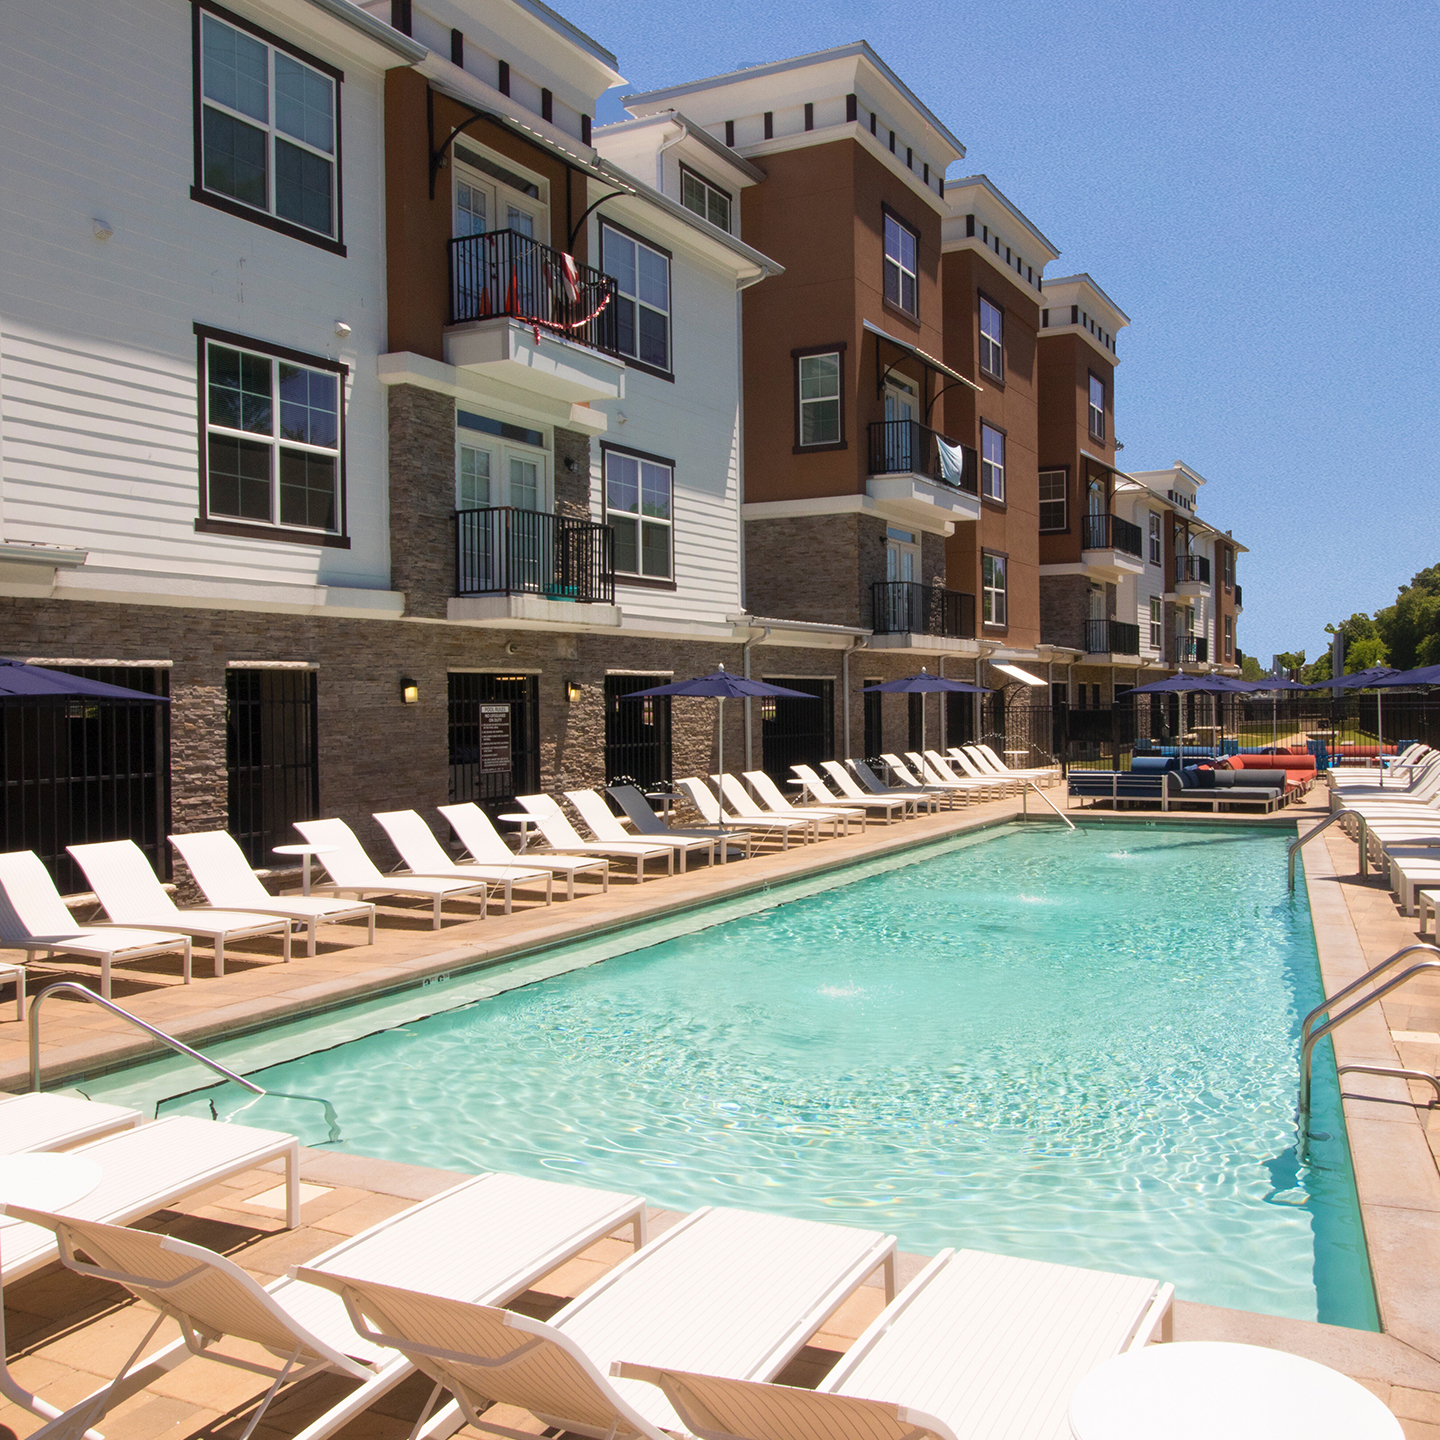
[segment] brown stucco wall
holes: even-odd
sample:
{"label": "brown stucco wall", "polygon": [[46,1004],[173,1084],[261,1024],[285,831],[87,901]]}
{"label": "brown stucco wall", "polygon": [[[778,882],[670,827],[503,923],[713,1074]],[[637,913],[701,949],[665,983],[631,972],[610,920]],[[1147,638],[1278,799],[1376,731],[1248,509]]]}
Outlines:
{"label": "brown stucco wall", "polygon": [[[447,244],[452,234],[453,171],[448,157],[436,177],[434,199],[430,195],[426,79],[410,68],[387,71],[385,82],[385,185],[389,351],[409,351],[442,360],[442,334],[448,318]],[[549,181],[550,235],[537,237],[565,251],[569,226],[584,207],[583,186],[555,156],[488,120],[481,119],[465,125],[464,136],[499,155],[507,157]],[[433,124],[436,146],[469,117],[466,107],[437,92],[433,98]],[[576,241],[576,258],[585,261],[583,233]]]}

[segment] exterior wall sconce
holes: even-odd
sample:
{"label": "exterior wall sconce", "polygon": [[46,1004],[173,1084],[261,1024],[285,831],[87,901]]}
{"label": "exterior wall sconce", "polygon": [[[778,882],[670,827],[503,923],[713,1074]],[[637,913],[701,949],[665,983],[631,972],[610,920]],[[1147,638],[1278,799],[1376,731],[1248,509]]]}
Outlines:
{"label": "exterior wall sconce", "polygon": [[419,694],[419,687],[415,680],[407,677],[401,679],[401,695],[402,703],[409,705],[418,704]]}
{"label": "exterior wall sconce", "polygon": [[578,681],[571,679],[567,679],[565,683],[567,701],[571,703],[578,702],[582,696],[582,686]]}

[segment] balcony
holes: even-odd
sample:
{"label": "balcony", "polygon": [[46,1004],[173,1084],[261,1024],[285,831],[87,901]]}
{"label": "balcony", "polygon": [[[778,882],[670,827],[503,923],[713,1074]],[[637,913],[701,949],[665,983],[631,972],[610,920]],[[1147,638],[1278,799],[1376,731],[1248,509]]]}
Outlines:
{"label": "balcony", "polygon": [[975,597],[970,594],[908,581],[882,581],[872,583],[872,627],[876,635],[919,635],[971,639],[975,637]]}
{"label": "balcony", "polygon": [[872,422],[868,427],[869,461],[867,493],[876,503],[876,513],[901,525],[920,526],[936,530],[947,524],[979,519],[978,453],[972,447],[964,446],[913,420]]}
{"label": "balcony", "polygon": [[1183,635],[1178,635],[1175,641],[1175,650],[1173,663],[1182,664],[1199,664],[1208,663],[1208,638]]}
{"label": "balcony", "polygon": [[1138,527],[1118,516],[1108,513],[1088,513],[1080,516],[1081,560],[1079,572],[1093,579],[1101,579],[1114,583],[1125,577],[1143,574],[1142,533]]}
{"label": "balcony", "polygon": [[1179,596],[1194,597],[1207,593],[1211,583],[1211,563],[1208,557],[1187,554],[1175,556],[1174,571],[1175,586],[1172,593]]}
{"label": "balcony", "polygon": [[532,628],[567,629],[618,626],[621,612],[614,605],[614,541],[612,527],[549,513],[506,507],[456,511],[456,599],[450,602],[449,619],[482,622],[532,624]]}
{"label": "balcony", "polygon": [[1234,587],[1234,603],[1236,611],[1243,610],[1242,588],[1240,584],[1236,583]]}
{"label": "balcony", "polygon": [[449,326],[445,335],[445,359],[456,367],[495,378],[556,400],[580,403],[623,397],[624,362],[618,353],[618,317],[615,280],[592,267],[576,264],[570,281],[561,253],[511,229],[451,239],[448,244]]}
{"label": "balcony", "polygon": [[1138,624],[1128,623],[1110,619],[1089,619],[1086,623],[1085,650],[1087,654],[1140,655],[1140,634]]}

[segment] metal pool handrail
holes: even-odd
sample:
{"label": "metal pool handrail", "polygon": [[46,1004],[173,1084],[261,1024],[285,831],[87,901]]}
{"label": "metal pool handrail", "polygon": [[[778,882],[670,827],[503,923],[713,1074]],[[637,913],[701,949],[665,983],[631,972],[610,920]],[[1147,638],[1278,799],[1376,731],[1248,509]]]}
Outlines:
{"label": "metal pool handrail", "polygon": [[1323,1014],[1328,1013],[1333,1006],[1352,995],[1403,959],[1413,954],[1421,952],[1431,954],[1440,960],[1440,947],[1423,943],[1413,943],[1403,947],[1353,981],[1326,998],[1303,1018],[1301,1029],[1302,1042],[1308,1036],[1315,1021]]}
{"label": "metal pool handrail", "polygon": [[[1027,781],[1028,788],[1033,790],[1069,828],[1072,832],[1077,829],[1076,825],[1045,795],[1036,782],[1032,781]],[[1022,788],[1022,815],[1026,814],[1026,790]]]}
{"label": "metal pool handrail", "polygon": [[[1303,1162],[1308,1152],[1313,1050],[1316,1044],[1343,1024],[1419,974],[1440,969],[1440,961],[1431,960],[1421,962],[1394,976],[1357,1002],[1317,1027],[1302,1040],[1299,1095],[1297,1110],[1297,1153]],[[1415,1078],[1431,1078],[1420,1072]]]}
{"label": "metal pool handrail", "polygon": [[76,994],[131,1023],[177,1052],[200,1063],[216,1073],[261,1097],[268,1093],[262,1088],[207,1057],[113,1002],[102,997],[88,988],[75,982],[62,981],[50,985],[36,995],[30,1007],[29,1031],[30,1088],[33,1093],[40,1090],[40,1069],[39,1052],[40,1044],[39,1021],[42,1002],[50,995],[61,990]]}
{"label": "metal pool handrail", "polygon": [[1326,819],[1289,844],[1287,848],[1288,870],[1288,890],[1293,893],[1295,886],[1295,867],[1296,855],[1304,845],[1327,830],[1331,825],[1348,816],[1358,818],[1360,825],[1360,875],[1368,875],[1368,827],[1364,814],[1356,810],[1347,808],[1330,814]]}

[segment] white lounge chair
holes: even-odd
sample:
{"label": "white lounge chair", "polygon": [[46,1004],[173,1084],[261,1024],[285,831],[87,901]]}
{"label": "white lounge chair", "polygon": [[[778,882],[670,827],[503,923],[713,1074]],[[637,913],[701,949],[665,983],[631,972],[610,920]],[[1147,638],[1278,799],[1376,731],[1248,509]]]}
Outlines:
{"label": "white lounge chair", "polygon": [[691,1434],[765,1436],[769,1440],[906,1440],[993,1437],[997,1440],[1068,1440],[1067,1406],[1075,1385],[1095,1366],[1121,1351],[1140,1348],[1159,1333],[1168,1339],[1173,1287],[1149,1280],[971,1251],[943,1251],[867,1329],[813,1392],[619,1362],[618,1374],[651,1380],[665,1393]]}
{"label": "white lounge chair", "polygon": [[482,920],[487,913],[488,891],[485,882],[443,880],[412,876],[385,876],[373,863],[348,824],[338,818],[292,822],[311,845],[329,847],[329,853],[316,855],[331,878],[317,888],[336,894],[351,894],[359,901],[370,895],[394,895],[427,899],[432,903],[432,929],[441,929],[444,901],[453,897],[479,900]]}
{"label": "white lounge chair", "polygon": [[[287,1360],[289,1383],[328,1369],[363,1383],[304,1430],[308,1440],[334,1433],[413,1372],[407,1359],[356,1334],[341,1300],[330,1291],[287,1277],[263,1287],[228,1259],[202,1247],[158,1234],[27,1211],[21,1214],[54,1230],[68,1268],[118,1284],[181,1324],[182,1338],[122,1370],[115,1383],[68,1411],[78,1430],[195,1354],[231,1366],[238,1362],[210,1348],[220,1339],[249,1341]],[[398,1268],[433,1292],[499,1304],[514,1297],[555,1267],[621,1227],[631,1228],[637,1247],[644,1239],[644,1201],[637,1197],[500,1174],[482,1174],[378,1224],[311,1261],[312,1266],[339,1263],[362,1274],[388,1276]],[[249,1420],[252,1431],[278,1392],[278,1382]]]}
{"label": "white lounge chair", "polygon": [[64,1150],[140,1124],[143,1118],[137,1110],[60,1094],[33,1092],[27,1094],[0,1097],[0,1155]]}
{"label": "white lounge chair", "polygon": [[1024,781],[991,774],[981,768],[968,756],[947,757],[934,750],[922,752],[906,752],[906,758],[928,778],[967,781],[985,788],[980,792],[987,797],[998,797],[1017,793],[1026,786]]}
{"label": "white lounge chair", "polygon": [[[473,861],[480,864],[512,864],[516,858],[484,812],[472,802],[438,806]],[[524,858],[525,869],[542,869],[567,878],[567,900],[575,898],[575,878],[577,873],[598,872],[604,892],[609,890],[609,859],[592,856],[570,856],[551,853],[527,854]]]}
{"label": "white lounge chair", "polygon": [[226,830],[169,837],[211,905],[287,918],[306,927],[308,956],[316,954],[317,926],[321,923],[336,923],[353,919],[368,920],[368,944],[375,943],[375,906],[367,902],[350,902],[313,896],[273,896],[266,890],[233,837]]}
{"label": "white lounge chair", "polygon": [[865,810],[852,807],[838,807],[806,804],[797,806],[785,795],[764,770],[743,771],[745,781],[768,812],[788,818],[806,816],[832,825],[832,833],[839,835],[839,825],[844,824],[844,833],[848,834],[851,820],[858,819],[863,834],[868,822]]}
{"label": "white lounge chair", "polygon": [[[191,981],[191,940],[160,930],[103,925],[87,927],[78,926],[42,862],[31,850],[0,854],[0,946],[25,950],[29,956],[63,954],[99,961],[101,968],[101,996],[111,998],[111,965],[163,953],[181,952],[184,984]],[[25,972],[22,966],[4,967],[17,972],[17,1019],[25,1019]]]}
{"label": "white lounge chair", "polygon": [[899,816],[902,820],[915,811],[914,799],[873,796],[858,798],[832,792],[818,773],[808,765],[798,764],[791,767],[814,803],[823,807],[838,809],[852,808],[868,814],[872,810],[878,811],[889,824]]}
{"label": "white lounge chair", "polygon": [[913,815],[923,806],[928,813],[934,813],[938,807],[936,796],[927,792],[890,787],[867,793],[857,782],[855,775],[838,761],[824,761],[822,766],[836,787],[845,797],[858,800],[875,799],[893,799],[905,801],[909,808],[908,813]]}
{"label": "white lounge chair", "polygon": [[704,781],[698,777],[687,777],[676,782],[677,787],[690,801],[707,825],[723,828],[744,829],[762,838],[780,837],[782,849],[788,849],[790,831],[803,828],[808,834],[810,827],[808,821],[800,824],[771,817],[748,823],[725,812],[722,804]]}
{"label": "white lounge chair", "polygon": [[159,931],[170,931],[207,941],[213,945],[215,976],[225,974],[225,953],[228,942],[277,934],[282,940],[284,962],[291,960],[291,920],[253,912],[202,907],[181,910],[162,886],[143,853],[134,842],[127,840],[68,846],[68,851],[81,867],[110,919],[117,925],[131,925]]}
{"label": "white lounge chair", "polygon": [[[563,791],[597,841],[602,843],[631,842],[640,837],[629,834],[611,812],[605,800],[593,789]],[[670,846],[679,861],[680,873],[686,873],[689,853],[704,850],[711,865],[715,864],[717,840],[715,836],[684,837],[671,834],[657,835],[652,833],[643,837],[646,843]]]}
{"label": "white lounge chair", "polygon": [[640,836],[707,837],[723,841],[720,852],[722,863],[727,860],[730,845],[743,845],[743,855],[749,859],[753,849],[753,836],[747,830],[703,829],[668,827],[651,807],[644,794],[633,785],[607,786],[608,792],[622,808]]}
{"label": "white lounge chair", "polygon": [[782,826],[787,837],[790,831],[800,831],[806,843],[819,839],[819,817],[811,815],[797,816],[784,816],[763,810],[736,777],[727,773],[710,777],[718,786],[722,801],[728,804],[743,823],[758,829],[763,826]]}
{"label": "white lounge chair", "polygon": [[14,983],[15,990],[16,1017],[18,1021],[25,1021],[27,1013],[27,974],[25,965],[11,962],[0,962],[0,983]]}
{"label": "white lounge chair", "polygon": [[956,798],[963,796],[968,801],[969,797],[983,792],[989,794],[989,787],[970,780],[962,781],[956,778],[932,777],[923,762],[916,765],[914,773],[909,767],[910,757],[903,761],[897,753],[885,752],[881,756],[900,783],[951,795]]}
{"label": "white lounge chair", "polygon": [[669,875],[674,875],[675,851],[672,847],[634,839],[610,842],[588,842],[583,840],[555,801],[547,795],[517,796],[520,804],[535,818],[535,822],[546,842],[559,851],[603,854],[612,859],[632,857],[635,862],[637,883],[643,883],[645,876],[644,867],[647,859],[664,858]]}
{"label": "white lounge chair", "polygon": [[343,1295],[358,1329],[374,1342],[393,1346],[454,1395],[462,1418],[487,1430],[481,1412],[492,1402],[521,1406],[546,1425],[594,1436],[636,1435],[664,1440],[663,1430],[680,1430],[678,1418],[660,1390],[639,1381],[606,1378],[611,1364],[628,1356],[640,1363],[663,1363],[747,1379],[771,1379],[868,1275],[884,1266],[888,1293],[893,1289],[894,1239],[875,1232],[741,1211],[703,1209],[690,1215],[604,1276],[544,1324],[515,1313],[416,1293],[402,1273],[384,1285],[306,1265],[293,1273]]}
{"label": "white lounge chair", "polygon": [[[1034,767],[1011,767],[990,745],[978,743],[961,748],[979,762],[983,759],[989,762],[990,767],[996,774],[1040,782],[1059,782],[1059,768],[1050,766]],[[948,753],[953,755],[957,747],[949,747]]]}
{"label": "white lounge chair", "polygon": [[886,763],[895,778],[892,783],[883,782],[866,761],[852,758],[846,762],[867,789],[876,794],[889,794],[900,791],[928,797],[933,805],[944,799],[948,808],[954,808],[963,792],[958,785],[944,786],[930,786],[917,782],[897,756],[886,755],[881,757]]}
{"label": "white lounge chair", "polygon": [[501,887],[503,895],[503,913],[510,914],[512,909],[512,886],[516,883],[534,882],[544,885],[546,905],[553,900],[553,871],[516,864],[499,866],[477,863],[457,863],[445,851],[424,819],[414,810],[390,812],[375,812],[374,817],[385,830],[411,874],[441,879],[482,880]]}

